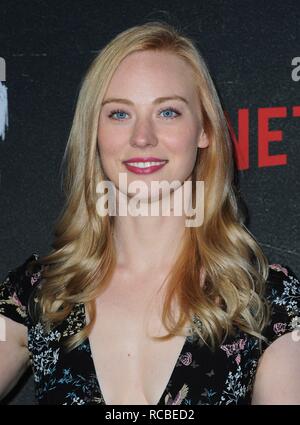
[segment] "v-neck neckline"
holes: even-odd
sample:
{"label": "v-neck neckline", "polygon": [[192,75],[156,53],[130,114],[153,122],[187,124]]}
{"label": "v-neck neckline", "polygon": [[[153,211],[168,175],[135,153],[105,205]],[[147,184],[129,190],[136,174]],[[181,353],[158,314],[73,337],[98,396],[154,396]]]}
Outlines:
{"label": "v-neck neckline", "polygon": [[[163,402],[167,394],[171,384],[174,380],[175,375],[177,370],[179,361],[183,354],[189,342],[189,335],[187,335],[184,340],[182,347],[177,357],[173,368],[166,385],[164,388],[162,393],[158,401],[155,405],[165,404]],[[84,342],[87,344],[90,353],[91,365],[93,370],[92,371],[96,379],[97,387],[98,385],[98,390],[104,405],[107,405],[104,396],[103,392],[101,388],[101,377],[98,375],[95,364],[90,341],[89,335]],[[86,310],[84,303],[81,304],[83,313],[84,327],[87,323]]]}

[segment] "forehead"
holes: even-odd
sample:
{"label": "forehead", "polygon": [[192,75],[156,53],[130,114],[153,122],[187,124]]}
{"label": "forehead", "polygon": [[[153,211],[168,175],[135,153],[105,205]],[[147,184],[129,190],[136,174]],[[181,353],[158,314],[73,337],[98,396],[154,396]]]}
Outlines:
{"label": "forehead", "polygon": [[115,89],[125,92],[133,88],[147,91],[148,88],[154,88],[161,91],[178,90],[189,92],[191,96],[195,91],[194,79],[191,67],[180,57],[172,52],[147,50],[147,51],[134,52],[125,57],[121,62],[114,73],[108,88],[110,92]]}

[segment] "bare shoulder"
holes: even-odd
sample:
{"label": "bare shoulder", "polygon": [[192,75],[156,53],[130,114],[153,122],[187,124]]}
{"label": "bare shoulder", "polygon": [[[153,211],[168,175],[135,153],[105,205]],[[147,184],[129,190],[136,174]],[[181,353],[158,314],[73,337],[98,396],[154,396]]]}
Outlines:
{"label": "bare shoulder", "polygon": [[28,331],[26,326],[11,319],[5,316],[0,313],[1,341],[6,342],[13,343],[18,346],[23,347],[27,347],[28,343]]}
{"label": "bare shoulder", "polygon": [[30,365],[30,357],[27,345],[27,328],[23,324],[15,322],[15,321],[0,314],[0,372],[0,400],[6,396],[12,389],[26,370]]}
{"label": "bare shoulder", "polygon": [[260,359],[256,374],[253,390],[252,404],[300,404],[300,330],[295,329],[294,331],[286,333],[275,340],[264,352]]}

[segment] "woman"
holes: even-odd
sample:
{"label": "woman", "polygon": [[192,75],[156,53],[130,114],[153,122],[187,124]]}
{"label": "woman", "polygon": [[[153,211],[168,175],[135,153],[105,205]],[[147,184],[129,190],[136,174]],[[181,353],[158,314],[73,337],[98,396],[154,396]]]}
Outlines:
{"label": "woman", "polygon": [[[52,252],[43,258],[34,253],[21,265],[8,273],[1,286],[0,312],[6,325],[6,341],[1,343],[0,392],[4,397],[30,363],[33,368],[37,399],[40,404],[254,404],[299,403],[299,345],[296,328],[300,314],[300,283],[288,267],[270,264],[255,239],[243,224],[233,181],[233,153],[224,116],[217,93],[204,62],[192,41],[167,24],[152,22],[126,30],[117,36],[95,58],[82,84],[64,159],[67,165],[65,179],[66,205],[56,225]],[[142,206],[159,205],[168,196],[172,202],[184,182],[192,181],[193,189],[189,199],[195,206],[196,182],[204,181],[204,202],[195,209],[204,208],[203,222],[197,226],[186,226],[186,214],[175,215],[100,214],[97,205],[99,194],[97,183],[110,181],[116,189],[118,208],[132,198],[120,176],[127,179],[128,184],[142,182],[145,188],[136,195]],[[170,190],[154,191],[151,185],[155,181],[178,182]]]}

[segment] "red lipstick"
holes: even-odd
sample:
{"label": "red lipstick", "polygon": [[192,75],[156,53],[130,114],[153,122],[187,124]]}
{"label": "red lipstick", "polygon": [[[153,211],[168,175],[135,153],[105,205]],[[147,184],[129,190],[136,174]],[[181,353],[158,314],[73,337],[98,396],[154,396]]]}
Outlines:
{"label": "red lipstick", "polygon": [[153,157],[134,157],[124,161],[123,162],[128,170],[136,174],[150,174],[162,168],[168,161],[169,160],[164,160],[159,158]]}

